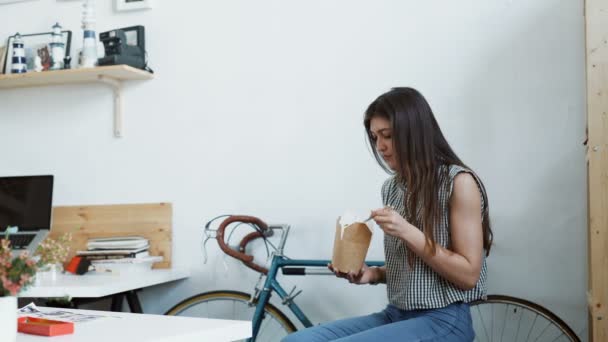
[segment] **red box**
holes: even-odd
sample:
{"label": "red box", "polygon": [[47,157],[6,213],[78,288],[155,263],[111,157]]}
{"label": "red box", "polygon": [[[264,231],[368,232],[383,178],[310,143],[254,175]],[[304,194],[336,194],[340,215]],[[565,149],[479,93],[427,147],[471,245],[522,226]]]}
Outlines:
{"label": "red box", "polygon": [[70,334],[74,333],[74,323],[70,322],[65,322],[32,317],[25,316],[18,318],[18,331],[23,333],[47,336],[54,336]]}

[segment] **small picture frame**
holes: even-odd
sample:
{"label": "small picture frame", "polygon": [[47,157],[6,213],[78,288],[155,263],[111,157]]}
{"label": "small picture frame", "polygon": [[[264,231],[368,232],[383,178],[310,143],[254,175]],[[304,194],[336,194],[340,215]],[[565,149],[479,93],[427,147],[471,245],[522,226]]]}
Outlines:
{"label": "small picture frame", "polygon": [[5,46],[0,46],[0,74],[4,74],[4,72],[3,67],[5,63],[6,53],[7,47]]}
{"label": "small picture frame", "polygon": [[151,9],[153,8],[152,4],[152,0],[114,0],[115,4],[115,11],[129,11],[136,10]]}
{"label": "small picture frame", "polygon": [[[43,66],[50,64],[50,45],[52,36],[52,32],[47,32],[43,33],[29,34],[20,35],[24,43],[27,65],[27,70],[29,71],[34,69],[34,57],[37,55],[41,57]],[[15,38],[15,34],[7,39],[6,50],[4,57],[4,64],[0,66],[0,68],[4,74],[10,74],[11,72],[13,49],[13,42]],[[66,31],[61,31],[63,36],[63,42],[65,45],[65,57],[70,56],[71,37],[72,35],[71,31],[65,30]],[[48,70],[47,66],[42,70]]]}

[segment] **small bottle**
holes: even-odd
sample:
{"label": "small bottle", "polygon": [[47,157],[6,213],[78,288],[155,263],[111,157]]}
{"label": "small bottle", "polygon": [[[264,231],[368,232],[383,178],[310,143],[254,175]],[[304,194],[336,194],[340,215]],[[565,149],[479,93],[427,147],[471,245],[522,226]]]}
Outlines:
{"label": "small bottle", "polygon": [[84,0],[83,5],[83,16],[82,20],[83,38],[82,58],[80,67],[87,68],[96,67],[98,58],[97,49],[97,43],[95,31],[95,5],[93,0]]}

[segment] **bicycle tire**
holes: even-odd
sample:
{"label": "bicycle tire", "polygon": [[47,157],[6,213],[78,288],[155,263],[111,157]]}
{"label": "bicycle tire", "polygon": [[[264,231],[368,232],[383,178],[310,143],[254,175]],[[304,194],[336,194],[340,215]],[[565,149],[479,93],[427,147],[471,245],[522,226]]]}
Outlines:
{"label": "bicycle tire", "polygon": [[[560,318],[552,312],[540,305],[530,301],[510,296],[502,295],[488,295],[486,300],[477,300],[470,303],[473,320],[479,315],[483,330],[476,326],[476,341],[520,341],[519,336],[519,330],[522,318],[526,313],[535,315],[534,322],[527,335],[526,341],[529,341],[531,336],[533,341],[560,341],[563,335],[569,341],[580,342],[579,338],[573,330]],[[507,323],[507,311],[509,316],[515,317],[515,314],[519,316],[518,328],[515,338],[507,339],[503,339],[504,335],[505,327]],[[495,309],[497,306],[505,306],[504,320],[499,318],[498,321],[503,321],[500,334],[500,339],[497,339],[493,330]],[[540,336],[531,335],[537,320],[541,315],[547,321],[547,325],[542,331]],[[557,328],[562,335],[554,336],[550,336],[546,339],[541,339],[541,337],[550,326]],[[491,309],[491,315],[483,315],[480,308],[482,306],[493,306]],[[488,329],[483,318],[487,321],[490,316],[492,333],[488,334]],[[513,311],[508,311],[510,305],[513,307]]]}
{"label": "bicycle tire", "polygon": [[[191,309],[197,306],[201,306],[212,301],[238,302],[249,307],[252,312],[255,308],[255,301],[253,306],[249,305],[250,295],[243,292],[227,290],[214,291],[202,293],[188,298],[175,305],[164,314],[167,315],[178,315],[189,316],[185,313],[195,313]],[[284,313],[271,303],[267,303],[264,308],[265,314],[261,324],[260,333],[256,339],[259,342],[271,342],[276,340],[274,339],[264,338],[262,329],[269,315],[277,322],[284,331],[286,335],[297,330],[295,326]],[[195,315],[194,317],[216,318],[229,319],[240,319],[237,317],[227,317],[224,315],[218,316],[217,313],[210,313],[207,315]],[[253,319],[253,312],[250,317],[246,319]],[[219,305],[225,306],[229,303],[224,303]]]}

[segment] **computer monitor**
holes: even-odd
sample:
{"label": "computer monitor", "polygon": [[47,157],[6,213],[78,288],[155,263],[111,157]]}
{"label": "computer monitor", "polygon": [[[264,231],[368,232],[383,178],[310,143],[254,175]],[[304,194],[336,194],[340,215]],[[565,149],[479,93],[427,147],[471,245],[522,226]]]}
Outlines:
{"label": "computer monitor", "polygon": [[50,229],[52,206],[53,176],[45,176],[0,177],[0,231],[4,231],[9,226],[18,227],[19,231],[28,231],[44,229]]}
{"label": "computer monitor", "polygon": [[52,209],[53,176],[48,175],[30,176],[0,177],[0,238],[4,237],[8,227],[13,227],[8,231],[12,246],[14,251],[27,250],[33,253],[38,245],[46,236],[50,230]]}

